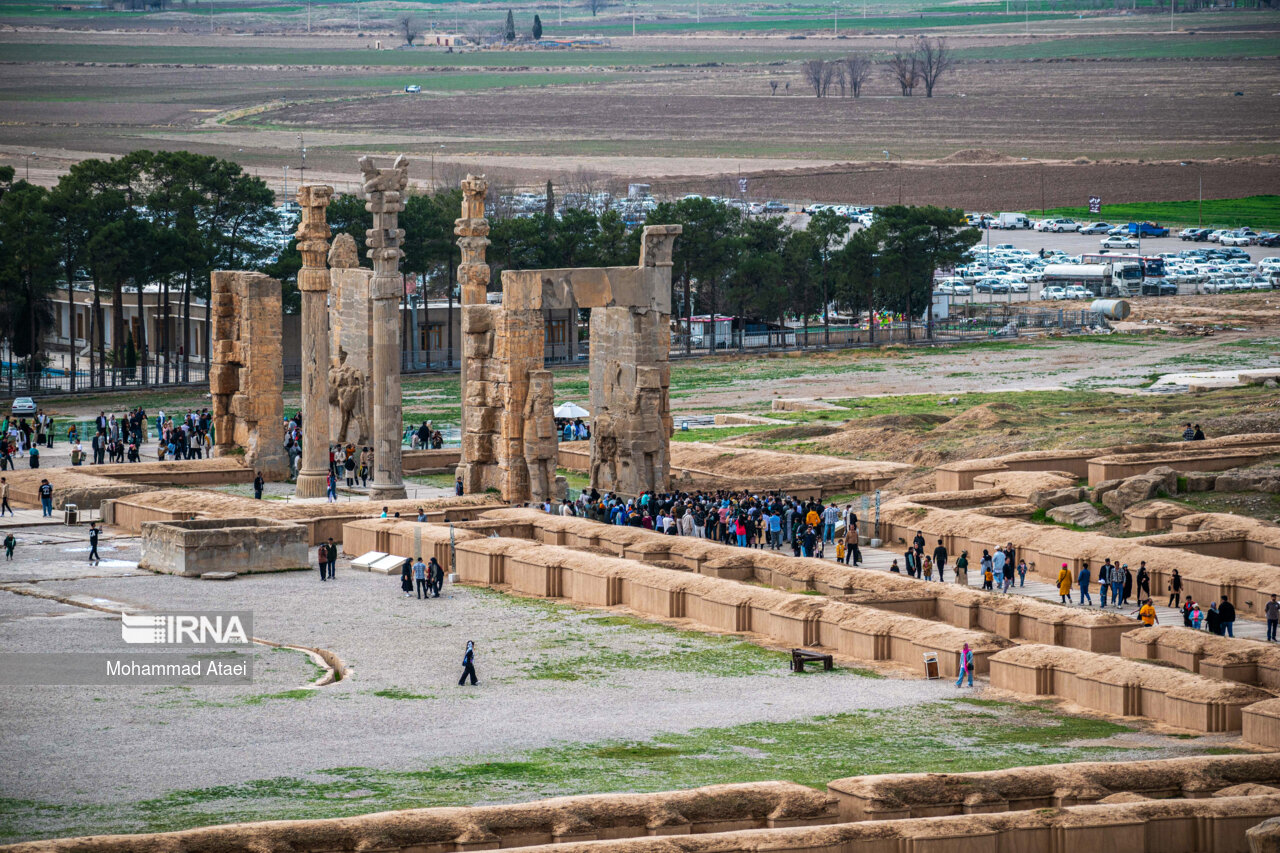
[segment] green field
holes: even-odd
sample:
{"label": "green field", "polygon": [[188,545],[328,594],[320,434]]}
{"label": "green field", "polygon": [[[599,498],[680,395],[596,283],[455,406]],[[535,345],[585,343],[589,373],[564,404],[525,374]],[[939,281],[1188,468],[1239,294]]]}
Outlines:
{"label": "green field", "polygon": [[1086,207],[1069,207],[1048,209],[1043,214],[1048,217],[1071,217],[1079,219],[1099,219],[1118,222],[1137,221],[1152,221],[1171,226],[1198,226],[1202,221],[1204,227],[1237,227],[1246,226],[1266,230],[1280,230],[1280,195],[1259,195],[1236,199],[1205,199],[1202,204],[1197,200],[1169,202],[1136,203],[1108,205],[1104,202],[1100,216],[1091,214]]}
{"label": "green field", "polygon": [[1071,37],[1025,44],[961,49],[956,51],[958,57],[969,59],[988,59],[1007,60],[1085,58],[1093,59],[1112,58],[1116,59],[1243,58],[1280,56],[1280,39],[1273,37],[1240,36],[1228,38],[1209,36],[1204,37],[1168,34],[1155,37]]}

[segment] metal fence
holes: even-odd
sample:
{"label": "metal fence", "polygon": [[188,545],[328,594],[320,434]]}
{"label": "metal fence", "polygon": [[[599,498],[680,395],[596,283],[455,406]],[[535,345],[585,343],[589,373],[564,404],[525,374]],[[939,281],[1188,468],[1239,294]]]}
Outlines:
{"label": "metal fence", "polygon": [[16,364],[0,364],[0,386],[9,397],[57,394],[90,393],[120,389],[166,387],[208,384],[208,367],[202,362],[154,364],[132,368],[108,368],[92,371],[85,370],[77,371],[74,376],[68,371],[49,367],[41,371],[28,371]]}
{"label": "metal fence", "polygon": [[[820,326],[763,332],[734,333],[716,341],[713,351],[710,336],[672,334],[671,358],[695,358],[739,352],[758,353],[869,348],[890,345],[929,346],[1017,336],[1025,331],[1072,333],[1105,324],[1098,314],[1087,310],[1030,309],[1013,304],[954,305],[952,317],[931,324],[921,321],[897,321],[877,324],[874,330],[846,325]],[[74,379],[65,371],[50,368],[32,376],[16,364],[0,364],[0,386],[8,397],[97,392],[121,389],[208,385],[208,367],[202,362],[161,364],[77,373]],[[461,369],[461,346],[450,353],[446,350],[402,354],[402,374],[449,373]],[[589,359],[589,341],[581,340],[574,349],[565,344],[546,344],[544,361],[550,365],[586,365]],[[301,381],[301,365],[295,362],[282,366],[285,382]]]}

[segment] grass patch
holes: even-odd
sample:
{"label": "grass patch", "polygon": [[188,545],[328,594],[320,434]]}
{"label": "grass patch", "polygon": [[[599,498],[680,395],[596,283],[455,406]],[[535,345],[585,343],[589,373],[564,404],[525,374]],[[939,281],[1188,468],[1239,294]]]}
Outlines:
{"label": "grass patch", "polygon": [[[1197,200],[1106,205],[1103,215],[1110,221],[1157,221],[1165,225],[1181,225],[1194,226],[1203,221],[1204,227],[1238,227],[1247,225],[1258,229],[1275,230],[1280,229],[1280,195],[1258,195],[1235,199],[1204,199],[1202,208]],[[1073,217],[1084,220],[1090,217],[1087,207],[1067,207],[1045,210],[1046,217]],[[1110,340],[1117,336],[1105,336],[1097,339]]]}
{"label": "grass patch", "polygon": [[642,792],[689,788],[707,784],[786,779],[820,789],[831,779],[871,773],[969,771],[1084,760],[1140,760],[1165,750],[1069,745],[1077,741],[1100,741],[1132,731],[1131,726],[1104,720],[1066,716],[1036,705],[948,699],[903,710],[869,711],[658,734],[642,740],[592,742],[500,754],[482,754],[445,761],[417,760],[407,754],[402,768],[333,767],[300,777],[282,777],[174,792],[165,796],[115,805],[70,805],[10,799],[0,803],[0,837],[7,838],[112,832],[169,831],[230,821],[334,817],[413,807],[466,805],[498,798],[513,801],[605,791]]}
{"label": "grass patch", "polygon": [[387,688],[373,691],[373,695],[386,699],[397,700],[431,700],[438,697],[430,694],[419,694],[399,688]]}

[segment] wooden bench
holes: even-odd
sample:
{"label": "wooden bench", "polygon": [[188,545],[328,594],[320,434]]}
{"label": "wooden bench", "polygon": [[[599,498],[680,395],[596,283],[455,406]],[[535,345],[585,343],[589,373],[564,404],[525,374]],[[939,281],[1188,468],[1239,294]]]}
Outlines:
{"label": "wooden bench", "polygon": [[791,672],[804,672],[806,662],[821,662],[825,671],[831,671],[833,667],[833,657],[829,654],[825,654],[798,649],[791,649]]}

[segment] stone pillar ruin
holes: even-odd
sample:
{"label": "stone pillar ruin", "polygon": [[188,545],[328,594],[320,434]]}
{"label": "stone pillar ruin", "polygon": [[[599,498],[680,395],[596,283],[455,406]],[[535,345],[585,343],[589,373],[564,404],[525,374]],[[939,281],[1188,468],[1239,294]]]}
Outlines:
{"label": "stone pillar ruin", "polygon": [[496,465],[500,404],[497,392],[497,373],[491,361],[494,354],[496,323],[502,313],[501,307],[486,304],[490,272],[485,256],[489,226],[485,218],[486,180],[469,174],[461,183],[463,198],[460,218],[454,224],[461,256],[458,274],[461,296],[462,371],[461,375],[462,419],[461,424],[462,446],[457,475],[466,493],[477,493],[489,488],[502,489]]}
{"label": "stone pillar ruin", "polygon": [[592,486],[631,495],[669,489],[669,446],[672,423],[669,407],[669,369],[672,248],[680,226],[649,226],[644,229],[640,265],[633,267],[515,271],[502,272],[502,305],[480,304],[489,270],[483,263],[483,242],[475,214],[482,214],[483,189],[475,206],[475,179],[464,182],[464,216],[456,222],[465,261],[478,263],[469,302],[464,288],[463,325],[463,450],[458,473],[468,493],[494,488],[509,502],[541,501],[555,498],[555,443],[544,438],[554,398],[551,376],[544,368],[546,312],[591,308],[590,398],[594,416],[591,451]]}
{"label": "stone pillar ruin", "polygon": [[262,474],[266,480],[280,481],[288,475],[288,465],[283,445],[283,403],[282,294],[280,282],[257,272],[215,271],[211,274],[212,338],[210,378],[215,456],[243,456],[246,467]]}
{"label": "stone pillar ruin", "polygon": [[330,229],[325,219],[325,210],[332,196],[332,188],[324,185],[306,185],[298,187],[297,198],[302,214],[296,235],[303,264],[296,277],[301,295],[301,360],[302,376],[301,399],[302,429],[302,452],[295,493],[300,498],[322,497],[326,492],[329,469],[328,454],[330,436],[328,375],[330,366],[329,347],[328,298],[331,277],[325,266]]}
{"label": "stone pillar ruin", "polygon": [[369,157],[360,158],[359,163],[364,179],[363,188],[367,211],[373,214],[373,227],[366,232],[367,255],[371,260],[374,272],[371,284],[373,356],[373,390],[374,476],[370,491],[370,500],[386,500],[406,497],[402,477],[402,440],[403,424],[400,376],[401,358],[399,309],[404,290],[399,268],[404,231],[398,227],[398,213],[405,209],[404,192],[407,185],[408,160],[400,155],[390,168],[378,169]]}
{"label": "stone pillar ruin", "polygon": [[355,241],[349,234],[341,233],[334,238],[329,254],[330,300],[330,331],[328,379],[330,442],[341,444],[352,443],[358,446],[372,446],[373,383],[372,378],[372,303],[370,292],[373,271],[358,266],[358,252]]}
{"label": "stone pillar ruin", "polygon": [[681,226],[661,225],[644,227],[639,265],[634,277],[610,276],[611,292],[607,303],[593,303],[590,325],[590,402],[593,418],[591,441],[591,483],[595,487],[635,496],[647,490],[667,491],[670,484],[669,450],[672,422],[669,405],[670,369],[669,365],[672,256],[675,237],[681,233]]}

